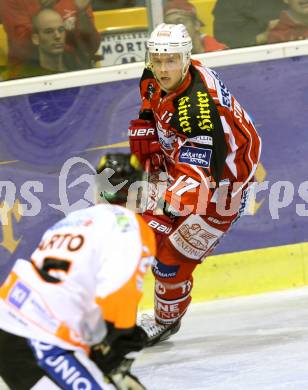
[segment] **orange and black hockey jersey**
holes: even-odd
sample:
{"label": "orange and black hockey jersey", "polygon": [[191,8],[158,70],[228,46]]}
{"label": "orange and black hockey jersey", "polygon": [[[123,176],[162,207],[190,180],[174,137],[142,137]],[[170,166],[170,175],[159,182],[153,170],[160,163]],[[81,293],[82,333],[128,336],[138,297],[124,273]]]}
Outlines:
{"label": "orange and black hockey jersey", "polygon": [[155,239],[152,231],[140,216],[125,208],[115,205],[100,204],[86,209],[74,211],[51,227],[45,232],[39,245],[33,253],[30,260],[18,259],[6,280],[0,288],[0,329],[22,337],[31,338],[71,350],[81,349],[88,351],[90,346],[100,342],[106,335],[106,321],[112,324],[118,329],[127,329],[135,327],[138,305],[141,298],[144,274],[155,256]]}
{"label": "orange and black hockey jersey", "polygon": [[166,169],[172,182],[165,193],[165,200],[180,210],[186,205],[192,205],[191,211],[196,214],[201,202],[204,206],[211,201],[215,188],[230,182],[230,194],[238,193],[252,181],[259,161],[261,149],[261,140],[250,116],[242,107],[220,79],[216,72],[203,66],[200,62],[193,60],[185,79],[176,91],[167,93],[161,90],[151,71],[146,68],[140,82],[142,102],[141,113],[148,109],[152,110],[156,124],[158,136],[166,162]]}

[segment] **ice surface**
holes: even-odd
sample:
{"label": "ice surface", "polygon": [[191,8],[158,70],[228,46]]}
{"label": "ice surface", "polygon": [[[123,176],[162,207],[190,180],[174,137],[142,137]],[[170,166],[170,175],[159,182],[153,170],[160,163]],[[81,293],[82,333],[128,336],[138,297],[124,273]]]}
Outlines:
{"label": "ice surface", "polygon": [[[171,340],[145,350],[138,358],[135,364],[134,372],[149,390],[279,390],[308,390],[308,287],[276,293],[214,301],[202,304],[193,305],[183,321],[182,329]],[[6,389],[1,383],[0,390]]]}
{"label": "ice surface", "polygon": [[184,319],[180,332],[171,339],[157,346],[145,350],[136,362],[134,372],[146,386],[148,390],[271,390],[308,390],[308,288],[301,288],[277,293],[209,302],[209,303],[194,305]]}

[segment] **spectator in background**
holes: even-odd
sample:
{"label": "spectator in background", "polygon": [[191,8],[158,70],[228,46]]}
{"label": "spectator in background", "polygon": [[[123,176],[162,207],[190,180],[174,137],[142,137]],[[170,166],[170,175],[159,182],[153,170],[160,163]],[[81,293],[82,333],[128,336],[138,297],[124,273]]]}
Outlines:
{"label": "spectator in background", "polygon": [[36,46],[37,50],[35,58],[21,65],[11,73],[9,68],[5,78],[8,79],[20,78],[47,75],[66,71],[79,70],[80,66],[73,53],[65,50],[66,31],[64,25],[64,21],[60,14],[51,9],[45,8],[40,11],[33,19],[32,36],[32,43]]}
{"label": "spectator in background", "polygon": [[195,6],[186,0],[170,0],[165,3],[164,12],[164,21],[169,24],[184,24],[187,29],[189,34],[191,37],[193,45],[192,54],[214,51],[226,49],[227,47],[226,45],[219,42],[213,37],[203,34],[200,30],[205,24],[198,18]]}
{"label": "spectator in background", "polygon": [[244,47],[267,43],[269,31],[278,20],[280,12],[287,7],[283,0],[217,0],[216,4],[213,11],[214,19],[214,36],[219,40],[232,48]]}
{"label": "spectator in background", "polygon": [[268,43],[272,43],[288,41],[308,39],[308,1],[298,0],[284,0],[288,5],[288,9],[281,12],[279,21],[273,28],[269,33],[268,39]]}
{"label": "spectator in background", "polygon": [[0,13],[2,20],[8,39],[8,65],[11,71],[18,66],[33,60],[36,50],[31,38],[32,34],[32,19],[42,8],[51,8],[60,14],[63,19],[66,32],[66,48],[74,53],[79,63],[81,68],[90,67],[100,43],[100,36],[95,27],[90,0],[6,0],[0,2]]}

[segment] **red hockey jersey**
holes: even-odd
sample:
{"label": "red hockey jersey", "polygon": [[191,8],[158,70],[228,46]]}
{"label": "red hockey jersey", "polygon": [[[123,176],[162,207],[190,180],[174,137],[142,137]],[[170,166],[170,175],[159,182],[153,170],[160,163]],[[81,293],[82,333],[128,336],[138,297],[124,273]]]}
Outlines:
{"label": "red hockey jersey", "polygon": [[167,203],[172,206],[183,215],[191,213],[200,214],[204,213],[209,203],[214,201],[213,195],[218,187],[227,184],[229,188],[228,192],[231,197],[239,193],[252,181],[259,161],[261,149],[261,140],[250,116],[242,107],[220,79],[216,72],[203,66],[200,62],[193,60],[186,78],[176,91],[168,93],[163,92],[150,70],[146,69],[143,74],[140,83],[141,96],[143,101],[141,111],[151,109],[154,115],[158,136],[165,158],[167,171],[171,181],[164,196]]}

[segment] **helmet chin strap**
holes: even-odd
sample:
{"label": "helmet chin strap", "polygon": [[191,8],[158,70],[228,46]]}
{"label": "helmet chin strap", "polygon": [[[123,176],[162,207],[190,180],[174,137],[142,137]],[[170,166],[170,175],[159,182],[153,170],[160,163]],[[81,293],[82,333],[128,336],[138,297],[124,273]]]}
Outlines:
{"label": "helmet chin strap", "polygon": [[191,64],[191,60],[189,59],[190,60],[186,60],[186,63],[184,67],[183,66],[182,75],[181,83],[182,83],[186,76],[188,72],[190,64]]}

